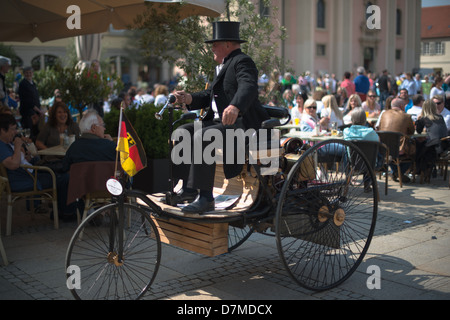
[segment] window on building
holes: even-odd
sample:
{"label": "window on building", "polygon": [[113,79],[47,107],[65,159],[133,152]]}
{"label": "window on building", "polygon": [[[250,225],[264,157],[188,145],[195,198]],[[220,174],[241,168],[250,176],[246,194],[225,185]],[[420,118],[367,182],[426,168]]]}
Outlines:
{"label": "window on building", "polygon": [[122,56],[114,56],[109,58],[109,71],[111,74],[115,74],[121,77],[122,82],[126,85],[129,85],[131,82],[131,77],[130,73],[131,61],[130,59]]}
{"label": "window on building", "polygon": [[421,45],[421,55],[430,55],[430,43],[428,42],[422,42]]}
{"label": "window on building", "polygon": [[436,42],[435,45],[435,55],[445,55],[445,43],[443,42]]}
{"label": "window on building", "polygon": [[320,28],[324,29],[325,27],[325,1],[323,0],[318,0],[317,5],[317,28]]}
{"label": "window on building", "polygon": [[265,1],[264,0],[260,0],[259,2],[260,16],[263,17],[269,17],[270,15],[270,7],[265,5]]}
{"label": "window on building", "polygon": [[402,58],[402,50],[400,49],[396,49],[395,54],[395,59],[397,60],[401,60]]}
{"label": "window on building", "polygon": [[[42,69],[54,67],[57,63],[59,58],[55,56],[51,55],[43,55],[43,59],[41,55],[38,55],[31,60],[31,66],[32,66],[34,70],[40,70]],[[41,62],[43,62],[43,66],[42,64]]]}
{"label": "window on building", "polygon": [[12,56],[14,57],[11,57],[12,62],[11,60],[12,67],[13,69],[17,67],[23,67],[23,61],[20,57],[16,56]]}
{"label": "window on building", "polygon": [[426,56],[441,55],[445,55],[445,42],[422,42],[421,45],[421,55]]}
{"label": "window on building", "polygon": [[316,47],[316,54],[318,57],[322,57],[326,56],[326,45],[324,44],[317,44]]}
{"label": "window on building", "polygon": [[401,35],[402,33],[402,11],[399,9],[397,9],[396,12],[396,35]]}

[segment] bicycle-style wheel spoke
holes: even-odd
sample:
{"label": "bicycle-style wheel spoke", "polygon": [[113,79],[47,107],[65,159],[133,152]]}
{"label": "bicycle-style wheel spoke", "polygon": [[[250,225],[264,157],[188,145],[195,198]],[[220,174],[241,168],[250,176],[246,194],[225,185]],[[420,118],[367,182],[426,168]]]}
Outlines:
{"label": "bicycle-style wheel spoke", "polygon": [[[147,291],[154,280],[160,264],[161,246],[159,236],[156,227],[146,211],[134,205],[124,204],[123,216],[119,212],[119,206],[115,204],[110,204],[94,212],[79,226],[70,243],[66,259],[66,266],[76,266],[80,268],[81,276],[81,286],[71,290],[75,298],[80,299],[139,299]],[[123,238],[123,253],[120,252],[119,237],[120,232]],[[123,230],[119,230],[118,219],[123,219],[124,225]],[[122,261],[119,257],[124,256]]]}
{"label": "bicycle-style wheel spoke", "polygon": [[[341,284],[354,272],[362,260],[367,250],[374,232],[377,210],[376,181],[367,159],[354,145],[344,141],[333,140],[318,144],[305,152],[289,173],[280,195],[276,216],[276,232],[279,254],[290,276],[303,287],[313,290],[326,290]],[[369,194],[364,189],[369,177],[372,190]]]}

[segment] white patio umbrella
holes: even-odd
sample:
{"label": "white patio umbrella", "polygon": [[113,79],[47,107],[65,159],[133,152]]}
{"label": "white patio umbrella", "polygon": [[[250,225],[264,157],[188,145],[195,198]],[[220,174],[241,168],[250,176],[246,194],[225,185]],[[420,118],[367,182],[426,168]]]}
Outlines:
{"label": "white patio umbrella", "polygon": [[[138,14],[142,14],[150,4],[156,11],[165,12],[172,6],[180,6],[179,16],[180,20],[193,15],[210,16],[219,16],[225,9],[227,0],[94,0],[1,0],[0,41],[10,41],[27,42],[37,37],[43,42],[68,37],[106,32],[111,24],[117,30],[133,27],[134,20]],[[78,12],[69,10],[73,4],[79,8],[79,28],[71,28],[75,24],[66,23]]]}
{"label": "white patio umbrella", "polygon": [[91,34],[89,35],[83,35],[75,37],[75,46],[78,60],[87,61],[100,60],[101,44],[101,34]]}

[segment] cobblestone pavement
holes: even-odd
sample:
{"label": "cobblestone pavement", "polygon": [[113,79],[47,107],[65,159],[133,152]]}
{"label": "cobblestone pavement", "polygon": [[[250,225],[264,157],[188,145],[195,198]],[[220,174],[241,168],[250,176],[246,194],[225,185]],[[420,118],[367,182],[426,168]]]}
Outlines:
{"label": "cobblestone pavement", "polygon": [[[319,293],[300,288],[287,274],[278,255],[275,238],[260,234],[254,234],[240,247],[231,253],[211,258],[168,245],[163,245],[161,266],[154,284],[149,292],[145,295],[144,300],[333,300],[394,300],[398,299],[417,300],[450,300],[450,189],[441,176],[427,184],[409,183],[401,190],[396,182],[389,181],[389,194],[384,196],[384,181],[379,181],[381,199],[375,234],[367,255],[355,273],[344,283],[336,288]],[[4,236],[6,209],[4,199],[0,204],[3,241],[10,265],[0,267],[0,300],[60,300],[73,299],[65,284],[64,260],[68,244],[76,226],[76,222],[61,222],[59,230],[54,230],[47,215],[37,215],[33,222],[25,211],[15,210],[13,222],[13,236]],[[369,276],[368,266],[377,265],[381,271],[381,288],[369,290],[366,283]]]}

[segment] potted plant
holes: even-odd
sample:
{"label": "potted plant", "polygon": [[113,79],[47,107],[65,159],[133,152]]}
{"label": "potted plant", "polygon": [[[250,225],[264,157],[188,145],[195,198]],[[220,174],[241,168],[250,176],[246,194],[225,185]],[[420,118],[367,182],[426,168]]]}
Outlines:
{"label": "potted plant", "polygon": [[109,96],[109,94],[120,89],[123,85],[120,79],[114,76],[101,72],[96,72],[89,68],[80,69],[76,67],[63,68],[59,66],[55,68],[56,74],[56,83],[61,95],[62,100],[65,101],[78,111],[81,115],[85,107],[98,102]]}
{"label": "potted plant", "polygon": [[[136,174],[133,180],[133,188],[141,190],[149,193],[164,192],[169,190],[168,179],[169,181],[169,138],[171,134],[169,131],[170,126],[168,112],[165,113],[162,120],[156,119],[155,114],[160,111],[161,107],[156,107],[153,103],[142,105],[138,108],[133,107],[127,108],[124,112],[135,130],[143,145],[147,158],[147,167]],[[119,110],[112,110],[104,116],[104,120],[107,128],[107,132],[113,136],[117,136],[118,132],[119,116]],[[178,119],[182,113],[181,111],[174,111],[174,121]]]}

